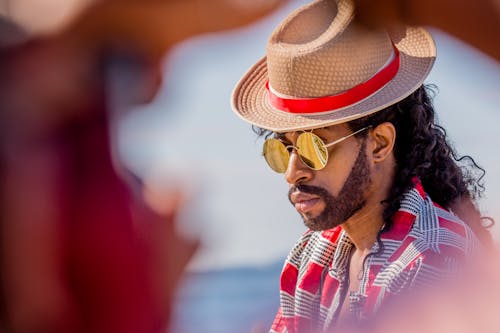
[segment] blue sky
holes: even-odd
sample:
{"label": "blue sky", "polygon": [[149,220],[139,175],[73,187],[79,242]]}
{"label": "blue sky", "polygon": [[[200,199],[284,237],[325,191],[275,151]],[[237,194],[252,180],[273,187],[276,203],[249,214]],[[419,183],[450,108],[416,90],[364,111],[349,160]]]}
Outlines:
{"label": "blue sky", "polygon": [[[301,220],[286,198],[287,187],[281,176],[270,172],[260,156],[261,142],[257,140],[250,127],[231,112],[229,98],[235,84],[251,65],[264,55],[267,38],[275,25],[299,2],[295,1],[285,9],[257,24],[243,30],[193,39],[175,48],[166,60],[165,67],[166,78],[161,92],[152,104],[128,113],[119,124],[119,150],[123,160],[130,169],[160,185],[172,188],[183,183],[193,198],[178,223],[181,230],[201,238],[204,245],[192,263],[194,269],[240,265],[262,265],[278,260],[284,256],[304,230]],[[500,157],[497,152],[500,139],[498,128],[500,121],[500,67],[498,63],[454,39],[438,31],[432,31],[437,43],[438,59],[426,82],[435,84],[440,88],[435,103],[441,124],[445,126],[459,154],[471,154],[487,171],[485,182],[487,187],[486,196],[481,202],[483,212],[500,220]],[[493,229],[496,239],[500,239],[500,225]]]}

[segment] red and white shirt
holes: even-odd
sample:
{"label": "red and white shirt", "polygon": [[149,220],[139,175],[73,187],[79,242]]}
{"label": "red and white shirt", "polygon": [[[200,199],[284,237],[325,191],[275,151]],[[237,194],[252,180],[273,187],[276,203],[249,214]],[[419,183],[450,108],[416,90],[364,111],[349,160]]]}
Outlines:
{"label": "red and white shirt", "polygon": [[[425,286],[431,286],[437,282],[456,273],[464,259],[472,255],[479,248],[479,242],[469,227],[457,217],[433,202],[425,192],[420,182],[416,179],[414,188],[405,195],[398,210],[393,217],[393,225],[390,230],[380,235],[383,248],[381,253],[368,256],[365,262],[358,291],[344,297],[348,289],[348,266],[350,254],[353,244],[340,226],[335,228],[323,231],[309,231],[304,234],[289,254],[282,271],[280,283],[280,307],[269,333],[294,333],[325,332],[335,326],[337,317],[344,301],[349,303],[350,313],[354,321],[360,321],[374,313],[393,296]],[[372,249],[372,253],[378,253],[380,245],[376,242]]]}

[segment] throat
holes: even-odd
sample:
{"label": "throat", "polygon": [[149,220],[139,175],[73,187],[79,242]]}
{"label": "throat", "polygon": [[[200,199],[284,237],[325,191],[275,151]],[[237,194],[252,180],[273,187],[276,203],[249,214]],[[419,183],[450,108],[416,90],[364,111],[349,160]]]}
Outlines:
{"label": "throat", "polygon": [[379,204],[375,205],[367,206],[352,217],[342,225],[343,230],[345,231],[355,248],[354,252],[361,256],[366,256],[371,250],[377,239],[378,235],[384,224],[384,220],[382,219],[383,205]]}

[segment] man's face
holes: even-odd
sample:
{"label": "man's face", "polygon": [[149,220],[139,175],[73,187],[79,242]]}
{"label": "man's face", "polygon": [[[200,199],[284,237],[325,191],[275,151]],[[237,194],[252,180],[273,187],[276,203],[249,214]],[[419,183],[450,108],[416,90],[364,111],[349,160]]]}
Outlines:
{"label": "man's face", "polygon": [[[325,168],[318,171],[311,170],[302,163],[294,150],[291,156],[285,178],[290,185],[289,198],[291,202],[302,217],[306,226],[313,230],[324,230],[332,228],[343,223],[365,206],[367,189],[371,182],[370,168],[365,149],[365,139],[359,139],[352,137],[334,146],[329,149],[329,159]],[[344,124],[313,131],[327,143],[351,133]],[[295,143],[296,138],[300,132],[285,133],[284,141],[291,144]]]}

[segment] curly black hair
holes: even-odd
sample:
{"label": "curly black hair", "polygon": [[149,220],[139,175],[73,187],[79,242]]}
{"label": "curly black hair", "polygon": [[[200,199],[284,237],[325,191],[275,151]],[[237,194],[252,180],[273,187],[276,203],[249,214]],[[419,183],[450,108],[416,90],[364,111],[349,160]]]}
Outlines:
{"label": "curly black hair", "polygon": [[[467,223],[482,242],[489,247],[492,243],[491,236],[484,221],[494,222],[491,218],[481,216],[475,202],[484,193],[484,185],[482,181],[486,171],[478,166],[471,156],[458,156],[448,141],[445,129],[437,124],[431,97],[435,92],[434,86],[421,86],[413,93],[399,102],[371,115],[348,122],[348,127],[353,131],[368,126],[374,127],[387,121],[393,124],[397,132],[394,150],[396,165],[395,175],[389,196],[384,202],[385,206],[383,214],[385,224],[381,233],[390,229],[392,225],[392,216],[399,209],[401,200],[406,192],[412,188],[414,178],[418,176],[426,191],[433,201],[445,208],[451,210]],[[271,132],[255,127],[254,131],[260,136],[269,136]],[[366,131],[356,135],[360,137],[367,136]]]}
{"label": "curly black hair", "polygon": [[492,222],[491,218],[483,218],[475,204],[475,200],[482,196],[484,189],[483,178],[486,172],[469,156],[459,156],[448,141],[445,129],[437,124],[435,113],[431,98],[435,93],[435,86],[421,86],[409,96],[401,101],[369,116],[351,121],[347,124],[352,131],[368,125],[375,127],[384,122],[391,122],[396,129],[396,139],[394,150],[396,165],[395,175],[389,196],[386,200],[383,216],[385,223],[383,231],[389,230],[392,224],[392,216],[399,208],[402,197],[413,185],[413,178],[418,177],[426,191],[433,201],[442,206],[453,211],[466,223],[485,244],[492,244],[491,236],[483,222],[487,220]]}

